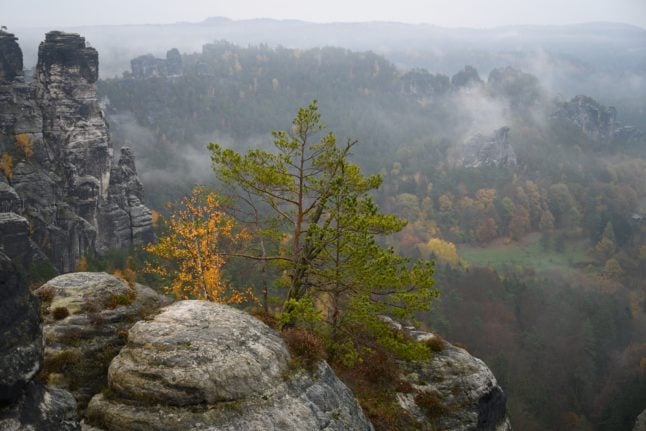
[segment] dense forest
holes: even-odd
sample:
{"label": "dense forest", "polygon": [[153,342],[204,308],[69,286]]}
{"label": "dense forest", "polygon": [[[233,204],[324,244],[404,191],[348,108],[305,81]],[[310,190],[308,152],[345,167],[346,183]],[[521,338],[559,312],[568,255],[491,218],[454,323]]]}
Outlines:
{"label": "dense forest", "polygon": [[[516,430],[626,430],[646,402],[644,367],[646,328],[646,186],[646,134],[633,126],[620,124],[616,110],[583,95],[566,101],[546,90],[538,77],[502,64],[485,78],[469,65],[449,76],[421,69],[401,70],[380,55],[337,48],[291,49],[262,45],[243,48],[224,41],[205,45],[201,53],[180,55],[170,51],[167,60],[143,58],[121,77],[99,81],[98,88],[108,116],[115,145],[133,147],[150,205],[164,215],[164,204],[186,195],[195,183],[215,183],[206,144],[217,141],[224,149],[270,148],[271,131],[289,124],[295,108],[317,100],[325,122],[340,139],[357,139],[350,158],[367,173],[381,175],[384,184],[372,194],[382,210],[402,216],[409,224],[386,244],[404,256],[436,262],[436,286],[441,292],[431,311],[418,314],[417,319],[446,338],[461,343],[491,366],[507,394],[510,416]],[[239,263],[233,261],[226,271],[236,284],[247,283],[259,293],[263,288],[261,280],[241,280]],[[152,64],[147,72],[134,68],[143,61]]]}

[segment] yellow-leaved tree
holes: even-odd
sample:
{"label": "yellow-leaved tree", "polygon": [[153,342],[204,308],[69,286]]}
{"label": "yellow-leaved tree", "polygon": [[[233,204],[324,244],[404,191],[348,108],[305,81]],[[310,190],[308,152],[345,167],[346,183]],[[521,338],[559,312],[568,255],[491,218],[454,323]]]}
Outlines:
{"label": "yellow-leaved tree", "polygon": [[222,249],[247,239],[248,233],[235,229],[234,221],[221,210],[219,200],[216,194],[198,186],[191,193],[176,204],[170,205],[171,215],[165,222],[164,229],[157,242],[146,247],[151,256],[147,263],[147,271],[159,275],[166,283],[165,288],[179,298],[193,298],[223,303],[240,303],[251,299],[252,295],[250,291],[244,293],[230,288],[222,276],[222,270],[225,260]]}

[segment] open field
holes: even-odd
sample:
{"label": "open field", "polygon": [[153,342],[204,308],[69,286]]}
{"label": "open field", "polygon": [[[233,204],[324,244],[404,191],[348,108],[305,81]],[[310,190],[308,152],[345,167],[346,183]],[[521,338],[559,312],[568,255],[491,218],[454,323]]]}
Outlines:
{"label": "open field", "polygon": [[565,242],[562,251],[555,251],[553,246],[546,250],[541,243],[541,234],[533,233],[517,242],[500,240],[492,243],[485,247],[469,245],[457,245],[458,251],[461,258],[467,261],[470,265],[491,267],[497,270],[514,269],[532,269],[538,272],[549,270],[557,270],[565,272],[578,271],[585,268],[592,263],[590,259],[586,254],[587,244],[583,241]]}

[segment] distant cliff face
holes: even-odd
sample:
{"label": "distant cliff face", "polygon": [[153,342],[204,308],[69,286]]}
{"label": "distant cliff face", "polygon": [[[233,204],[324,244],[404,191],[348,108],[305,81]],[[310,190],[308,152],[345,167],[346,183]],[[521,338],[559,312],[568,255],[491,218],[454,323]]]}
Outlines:
{"label": "distant cliff face", "polygon": [[143,191],[137,176],[132,152],[122,149],[120,162],[115,166],[108,127],[97,101],[95,84],[98,77],[98,53],[87,45],[80,35],[52,31],[40,45],[35,77],[32,83],[25,83],[22,68],[22,53],[12,33],[0,32],[0,157],[4,156],[5,166],[0,175],[0,182],[4,182],[0,196],[0,212],[17,212],[29,221],[32,239],[59,271],[67,272],[74,268],[82,256],[152,240],[151,212],[143,204]]}
{"label": "distant cliff face", "polygon": [[517,165],[516,154],[509,141],[509,127],[503,127],[488,135],[478,134],[475,135],[465,142],[462,149],[463,153],[460,161],[463,166],[468,167],[479,167],[483,166],[502,167],[512,167]]}

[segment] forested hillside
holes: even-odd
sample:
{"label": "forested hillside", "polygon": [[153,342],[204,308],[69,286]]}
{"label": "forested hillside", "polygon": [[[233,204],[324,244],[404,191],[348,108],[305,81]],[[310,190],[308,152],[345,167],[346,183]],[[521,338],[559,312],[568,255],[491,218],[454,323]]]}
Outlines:
{"label": "forested hillside", "polygon": [[163,204],[187,194],[193,184],[214,182],[206,144],[214,141],[233,149],[267,148],[271,141],[270,131],[288,124],[295,108],[316,99],[325,120],[340,140],[357,139],[350,158],[367,173],[380,173],[385,183],[374,195],[382,210],[403,216],[409,223],[389,244],[406,256],[437,261],[437,286],[442,294],[431,312],[418,315],[419,319],[451,340],[460,341],[492,367],[509,396],[510,416],[517,430],[626,430],[646,402],[646,380],[643,375],[646,325],[646,133],[620,122],[616,110],[583,95],[567,100],[549,92],[537,77],[501,63],[486,77],[469,65],[449,76],[420,69],[403,70],[372,52],[354,52],[339,48],[293,49],[258,46],[243,48],[223,41],[205,45],[200,54],[141,59],[131,73],[97,83],[116,147],[127,144],[135,150],[139,171],[152,207],[163,212]]}

